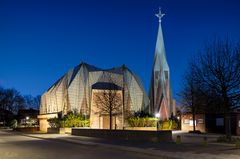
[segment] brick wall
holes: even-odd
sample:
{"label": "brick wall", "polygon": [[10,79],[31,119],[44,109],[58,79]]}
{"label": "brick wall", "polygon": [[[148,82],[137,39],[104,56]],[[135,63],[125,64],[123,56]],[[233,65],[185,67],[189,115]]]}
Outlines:
{"label": "brick wall", "polygon": [[[185,114],[187,115],[182,115],[181,120],[181,129],[184,131],[193,131],[193,123],[192,114]],[[205,123],[206,122],[205,119],[205,115],[203,114],[196,114],[195,120],[197,121],[195,121],[196,125],[196,130],[198,130],[202,132],[206,132]]]}
{"label": "brick wall", "polygon": [[111,139],[129,140],[134,141],[144,141],[151,142],[172,141],[172,131],[169,130],[165,131],[143,131],[125,130],[115,130],[97,129],[86,129],[72,128],[72,135],[82,136],[93,137]]}

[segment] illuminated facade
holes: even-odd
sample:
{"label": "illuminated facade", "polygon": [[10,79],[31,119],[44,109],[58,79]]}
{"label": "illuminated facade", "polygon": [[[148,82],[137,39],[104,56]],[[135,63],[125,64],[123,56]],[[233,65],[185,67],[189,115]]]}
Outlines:
{"label": "illuminated facade", "polygon": [[[94,108],[93,94],[94,90],[99,90],[100,87],[103,91],[104,90],[103,86],[107,83],[113,83],[118,86],[118,92],[121,92],[122,106],[121,113],[122,121],[118,123],[118,128],[122,128],[124,125],[124,112],[132,112],[144,110],[148,110],[149,103],[149,99],[146,94],[143,86],[141,82],[138,77],[134,74],[124,65],[120,67],[106,70],[98,68],[94,66],[85,63],[81,63],[81,64],[70,70],[63,76],[44,93],[41,97],[40,116],[39,114],[40,124],[40,129],[42,121],[42,125],[47,125],[43,123],[45,118],[45,122],[46,122],[46,114],[60,114],[64,115],[71,111],[78,112],[85,115],[90,116],[91,126],[95,128],[103,128],[102,123],[98,126],[91,122],[96,119],[97,114],[92,112],[97,109]],[[45,117],[41,122],[41,114]]]}
{"label": "illuminated facade", "polygon": [[170,84],[170,72],[166,57],[162,30],[161,23],[161,18],[165,15],[161,13],[160,9],[158,14],[155,15],[159,18],[159,25],[157,39],[155,51],[154,61],[152,71],[152,75],[151,79],[149,95],[150,103],[150,112],[153,114],[158,114],[159,118],[163,120],[168,119],[171,115],[171,114],[175,115],[175,100],[172,99],[172,94]]}
{"label": "illuminated facade", "polygon": [[101,110],[97,107],[98,103],[96,100],[96,95],[106,90],[105,85],[113,84],[117,86],[117,95],[121,102],[118,107],[121,107],[120,112],[115,112],[114,117],[113,128],[121,129],[125,127],[125,121],[127,114],[138,111],[144,111],[153,115],[157,115],[162,120],[168,119],[171,114],[175,115],[175,100],[172,99],[172,94],[170,86],[170,70],[166,58],[161,23],[161,18],[165,15],[160,12],[156,15],[159,19],[159,26],[154,59],[151,82],[150,86],[149,97],[146,94],[143,86],[139,78],[126,67],[124,65],[120,67],[104,70],[88,64],[83,63],[70,70],[46,91],[41,97],[40,115],[38,117],[40,120],[40,129],[46,131],[48,125],[47,118],[58,117],[60,113],[62,116],[71,111],[77,112],[90,117],[90,127],[95,128],[107,128],[109,125],[104,124],[109,122],[109,114],[101,113]]}

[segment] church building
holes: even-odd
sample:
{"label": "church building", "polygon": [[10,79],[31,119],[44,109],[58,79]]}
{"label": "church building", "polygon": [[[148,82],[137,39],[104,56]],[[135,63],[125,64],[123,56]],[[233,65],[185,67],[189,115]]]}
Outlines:
{"label": "church building", "polygon": [[[173,99],[170,84],[170,70],[166,58],[161,25],[161,19],[164,14],[162,14],[160,9],[157,15],[159,19],[159,24],[152,74],[149,95],[148,97],[141,81],[140,78],[124,65],[120,67],[116,67],[111,69],[101,69],[83,62],[79,65],[71,69],[58,80],[41,96],[40,115],[38,116],[41,130],[46,132],[49,125],[46,119],[63,117],[65,115],[69,112],[75,112],[79,113],[90,118],[90,128],[107,129],[111,128],[118,129],[123,129],[128,126],[125,119],[131,114],[138,111],[143,111],[154,115],[162,120],[168,119],[172,114],[175,115],[175,103]],[[108,103],[111,103],[111,111],[109,111]],[[108,124],[110,119],[112,124]]]}

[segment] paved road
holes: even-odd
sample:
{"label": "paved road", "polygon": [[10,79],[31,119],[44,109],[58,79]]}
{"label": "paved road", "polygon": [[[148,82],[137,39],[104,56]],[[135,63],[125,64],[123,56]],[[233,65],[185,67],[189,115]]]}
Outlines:
{"label": "paved road", "polygon": [[152,156],[141,154],[126,151],[122,151],[114,149],[99,147],[101,146],[96,146],[76,144],[53,139],[49,140],[42,139],[25,136],[15,133],[0,131],[0,159],[58,159],[96,159],[128,159],[126,158],[135,159],[154,159],[154,157]]}

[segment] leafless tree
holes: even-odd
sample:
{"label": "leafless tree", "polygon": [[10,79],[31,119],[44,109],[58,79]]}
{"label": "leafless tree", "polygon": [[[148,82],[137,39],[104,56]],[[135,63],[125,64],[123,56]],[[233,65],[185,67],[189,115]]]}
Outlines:
{"label": "leafless tree", "polygon": [[116,79],[115,81],[111,74],[107,74],[105,78],[105,82],[99,82],[95,84],[95,89],[97,89],[94,94],[95,104],[99,111],[98,113],[101,114],[108,114],[109,116],[109,124],[110,131],[112,128],[112,117],[116,115],[122,114],[122,96],[120,92],[122,92],[122,88],[119,86],[117,84]]}
{"label": "leafless tree", "polygon": [[16,114],[20,108],[21,109],[24,108],[24,99],[20,93],[17,90],[13,89],[8,89],[0,88],[0,120],[3,120],[5,125],[5,122],[9,122],[10,118],[11,118],[12,114]]}
{"label": "leafless tree", "polygon": [[222,107],[225,115],[225,132],[227,137],[231,140],[231,118],[230,113],[237,108],[239,108],[240,96],[240,46],[231,44],[228,40],[223,40],[216,38],[213,42],[206,44],[204,51],[201,53],[197,59],[198,62],[195,63],[194,67],[196,71],[197,79],[201,81],[204,85],[210,92],[214,92],[214,97],[213,98],[217,99],[218,104]]}
{"label": "leafless tree", "polygon": [[30,95],[26,95],[25,97],[24,95],[25,107],[26,108],[31,108],[39,110],[40,104],[40,96],[38,96],[34,97]]}
{"label": "leafless tree", "polygon": [[191,63],[188,68],[183,78],[183,85],[182,89],[179,94],[180,98],[181,105],[185,113],[189,113],[192,114],[193,124],[193,131],[196,131],[196,127],[195,123],[196,119],[196,114],[204,112],[204,110],[207,100],[206,102],[206,98],[203,92],[203,87],[201,83],[198,79],[196,75],[196,71],[193,64]]}

